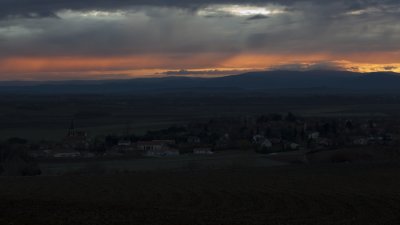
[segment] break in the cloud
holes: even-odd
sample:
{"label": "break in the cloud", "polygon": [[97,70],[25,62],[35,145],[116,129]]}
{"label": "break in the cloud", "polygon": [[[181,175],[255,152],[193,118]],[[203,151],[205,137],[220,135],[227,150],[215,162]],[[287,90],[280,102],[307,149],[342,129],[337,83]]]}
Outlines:
{"label": "break in the cloud", "polygon": [[214,76],[212,77],[219,76],[232,75],[249,72],[258,70],[256,69],[252,69],[232,70],[217,70],[219,69],[206,70],[202,69],[198,70],[191,70],[181,69],[179,70],[175,70],[165,71],[160,73],[156,73],[159,75],[176,76]]}
{"label": "break in the cloud", "polygon": [[304,63],[296,63],[279,65],[268,68],[266,69],[273,70],[279,70],[298,71],[319,70],[347,70],[347,69],[343,62],[334,62],[326,61],[328,62],[324,62]]}
{"label": "break in the cloud", "polygon": [[400,18],[400,2],[396,0],[362,0],[354,1],[340,0],[336,1],[320,0],[133,0],[115,1],[102,0],[96,1],[86,0],[0,0],[0,79],[56,79],[80,76],[85,77],[107,77],[111,75],[138,76],[160,74],[168,75],[165,71],[183,71],[194,72],[186,75],[196,75],[196,71],[203,71],[203,74],[214,75],[228,71],[245,71],[249,68],[260,69],[266,68],[317,69],[342,69],[365,72],[383,70],[400,72],[400,26],[398,22]]}

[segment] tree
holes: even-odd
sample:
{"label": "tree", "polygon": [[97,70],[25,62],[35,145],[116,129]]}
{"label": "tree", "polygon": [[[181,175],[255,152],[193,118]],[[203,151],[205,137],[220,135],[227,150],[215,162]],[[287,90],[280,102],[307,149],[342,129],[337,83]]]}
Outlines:
{"label": "tree", "polygon": [[353,125],[352,121],[348,120],[347,119],[345,126],[348,130],[352,130],[353,129]]}
{"label": "tree", "polygon": [[11,137],[13,138],[9,138],[7,141],[8,144],[12,145],[16,144],[20,144],[23,145],[28,143],[29,142],[25,139],[17,137]]}
{"label": "tree", "polygon": [[31,176],[40,175],[41,173],[39,166],[25,155],[23,149],[19,146],[11,145],[2,145],[0,148],[0,174],[8,176]]}
{"label": "tree", "polygon": [[296,122],[297,121],[297,117],[292,113],[290,112],[286,115],[285,119],[286,121],[291,122]]}
{"label": "tree", "polygon": [[323,132],[322,133],[326,135],[327,134],[330,132],[331,128],[330,124],[329,123],[325,123],[323,126]]}
{"label": "tree", "polygon": [[271,119],[274,121],[281,121],[283,119],[281,114],[271,114]]}
{"label": "tree", "polygon": [[107,135],[105,138],[105,145],[109,147],[111,147],[117,145],[119,140],[119,137],[118,137],[114,135]]}

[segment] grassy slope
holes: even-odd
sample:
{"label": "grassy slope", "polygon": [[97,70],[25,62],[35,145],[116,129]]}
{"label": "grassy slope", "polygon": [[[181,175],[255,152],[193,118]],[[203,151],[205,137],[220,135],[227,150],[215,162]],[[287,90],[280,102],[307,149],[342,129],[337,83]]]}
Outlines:
{"label": "grassy slope", "polygon": [[254,224],[398,224],[400,220],[400,165],[344,165],[283,167],[264,169],[240,169],[188,172],[154,172],[119,175],[114,176],[5,178],[0,178],[0,224],[44,224],[48,225],[85,224],[101,225],[106,224]]}

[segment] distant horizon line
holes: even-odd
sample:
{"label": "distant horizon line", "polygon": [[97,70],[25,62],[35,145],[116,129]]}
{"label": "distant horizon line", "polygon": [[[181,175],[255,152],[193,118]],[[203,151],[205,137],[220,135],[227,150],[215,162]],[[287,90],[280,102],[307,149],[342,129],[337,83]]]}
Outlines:
{"label": "distant horizon line", "polygon": [[[298,73],[315,72],[342,72],[358,74],[368,74],[385,73],[389,74],[400,75],[400,72],[381,70],[383,71],[370,71],[366,72],[360,71],[342,70],[338,69],[337,70],[331,69],[323,69],[301,70],[279,69],[275,69],[273,70],[255,70],[243,71],[242,73],[230,74],[211,75],[205,74],[169,74],[171,75],[161,73],[157,74],[149,75],[141,75],[129,77],[125,76],[117,77],[117,76],[112,78],[110,77],[100,78],[102,77],[96,77],[92,79],[86,77],[86,78],[58,79],[15,79],[13,80],[9,79],[3,80],[0,79],[0,83],[25,82],[28,83],[37,83],[60,82],[82,82],[89,81],[87,82],[96,81],[121,81],[125,80],[146,79],[176,78],[196,78],[209,79],[221,77],[225,77],[242,75],[250,73],[269,72],[294,72]],[[176,70],[177,73],[182,70]]]}

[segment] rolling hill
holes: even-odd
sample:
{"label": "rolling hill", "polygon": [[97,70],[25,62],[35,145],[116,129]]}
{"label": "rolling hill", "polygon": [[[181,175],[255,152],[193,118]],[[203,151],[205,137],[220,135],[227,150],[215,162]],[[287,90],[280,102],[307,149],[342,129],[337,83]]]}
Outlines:
{"label": "rolling hill", "polygon": [[103,94],[107,93],[112,94],[146,94],[165,92],[183,92],[202,93],[207,92],[249,92],[296,93],[367,93],[400,93],[400,75],[395,73],[382,72],[370,73],[358,73],[343,71],[267,71],[263,72],[253,72],[242,74],[215,78],[193,77],[179,77],[175,76],[158,78],[142,78],[123,80],[70,81],[28,82],[21,81],[7,82],[0,82],[0,93],[27,93],[50,94]]}

